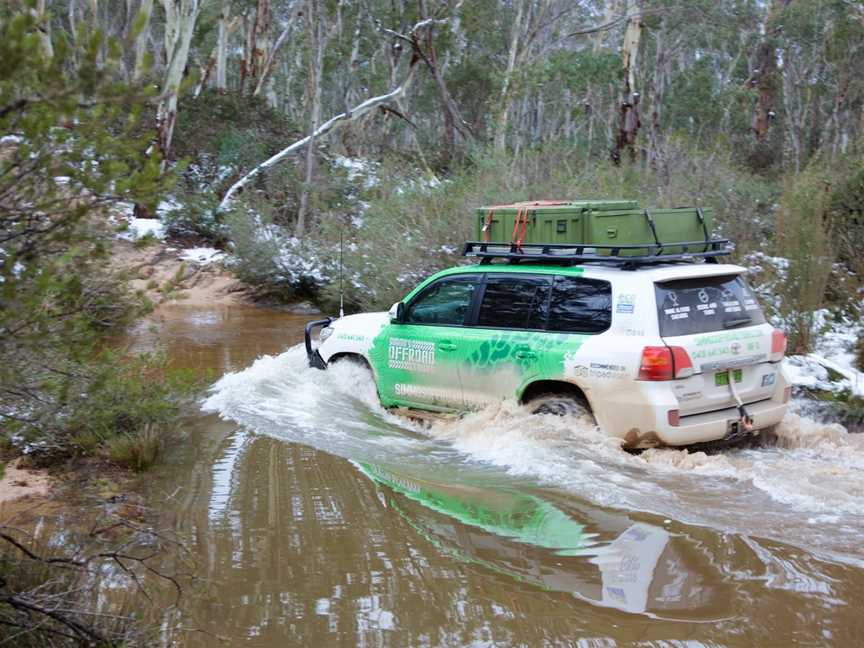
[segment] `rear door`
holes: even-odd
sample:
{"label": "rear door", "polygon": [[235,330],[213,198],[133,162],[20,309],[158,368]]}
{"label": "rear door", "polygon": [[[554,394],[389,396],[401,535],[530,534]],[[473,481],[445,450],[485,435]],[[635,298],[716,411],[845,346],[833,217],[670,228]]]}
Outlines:
{"label": "rear door", "polygon": [[544,340],[552,277],[547,275],[488,273],[480,293],[476,316],[460,341],[461,358],[460,375],[466,408],[476,408],[497,400],[515,397],[519,386],[537,374]]}
{"label": "rear door", "polygon": [[736,390],[743,402],[750,403],[771,398],[778,378],[779,364],[769,362],[773,328],[767,323],[754,294],[739,274],[674,280],[655,283],[655,288],[660,334],[666,345],[684,347],[692,361],[694,373],[692,377],[676,381],[675,388],[682,415],[711,411],[733,406],[735,402],[729,384],[728,370],[732,370]]}

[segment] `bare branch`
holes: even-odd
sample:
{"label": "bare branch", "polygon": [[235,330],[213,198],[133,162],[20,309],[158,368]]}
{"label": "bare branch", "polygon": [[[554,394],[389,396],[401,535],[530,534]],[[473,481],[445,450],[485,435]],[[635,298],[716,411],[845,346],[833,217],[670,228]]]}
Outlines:
{"label": "bare branch", "polygon": [[344,122],[355,121],[379,106],[395,101],[402,97],[410,86],[414,77],[417,61],[422,58],[413,35],[420,29],[447,21],[438,20],[430,18],[419,22],[410,30],[411,38],[385,28],[384,32],[411,43],[414,54],[409,64],[408,71],[400,84],[386,93],[368,99],[354,107],[331,118],[311,134],[295,142],[255,167],[234,183],[225,194],[220,203],[218,208],[221,212],[227,209],[236,193],[244,188],[250,181],[261,173],[307,145],[312,141],[325,135]]}

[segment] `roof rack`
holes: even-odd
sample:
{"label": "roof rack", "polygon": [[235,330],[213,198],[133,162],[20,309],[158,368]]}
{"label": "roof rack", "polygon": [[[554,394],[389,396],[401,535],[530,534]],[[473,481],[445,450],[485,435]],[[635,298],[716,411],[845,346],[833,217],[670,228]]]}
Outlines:
{"label": "roof rack", "polygon": [[[480,264],[489,264],[495,259],[505,259],[512,264],[523,262],[538,262],[577,265],[587,261],[618,266],[624,269],[634,269],[640,266],[677,262],[690,262],[701,258],[710,263],[718,263],[717,258],[731,254],[730,240],[717,238],[697,241],[668,243],[604,245],[594,244],[535,244],[497,243],[472,241],[466,242],[463,256],[481,259]],[[679,250],[674,253],[664,254],[664,249]]]}

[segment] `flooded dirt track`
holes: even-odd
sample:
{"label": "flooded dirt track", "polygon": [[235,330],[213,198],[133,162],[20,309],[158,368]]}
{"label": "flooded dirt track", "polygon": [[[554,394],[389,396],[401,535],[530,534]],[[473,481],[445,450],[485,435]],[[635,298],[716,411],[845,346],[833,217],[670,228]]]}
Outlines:
{"label": "flooded dirt track", "polygon": [[168,645],[210,646],[218,635],[234,646],[608,646],[621,645],[710,646],[863,645],[864,551],[859,544],[864,524],[864,449],[859,436],[791,416],[779,433],[779,445],[709,457],[666,449],[629,456],[596,430],[553,417],[532,417],[516,406],[504,406],[424,429],[378,408],[373,384],[362,369],[346,363],[324,372],[308,369],[299,343],[305,318],[243,309],[167,312],[162,334],[176,363],[228,372],[209,392],[201,414],[189,417],[187,442],[150,479],[150,500],[165,503],[165,522],[187,533],[204,582],[185,612],[166,621],[162,636]]}

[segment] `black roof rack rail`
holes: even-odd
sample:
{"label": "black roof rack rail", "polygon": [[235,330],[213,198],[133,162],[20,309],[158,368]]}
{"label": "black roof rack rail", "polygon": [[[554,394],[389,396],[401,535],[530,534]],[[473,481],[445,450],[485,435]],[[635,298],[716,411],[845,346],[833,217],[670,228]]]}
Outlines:
{"label": "black roof rack rail", "polygon": [[[480,259],[480,264],[489,264],[495,259],[505,259],[512,264],[523,262],[538,262],[574,265],[590,262],[619,266],[625,269],[634,269],[641,266],[678,262],[690,262],[701,258],[710,263],[717,263],[717,257],[729,255],[732,249],[728,239],[717,238],[687,242],[607,245],[593,244],[524,244],[520,247],[514,243],[500,243],[470,241],[465,244],[463,256]],[[663,254],[664,249],[675,249],[681,252]]]}

